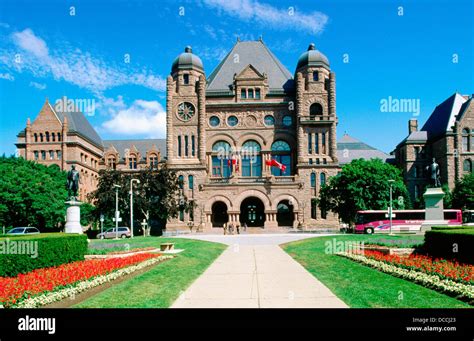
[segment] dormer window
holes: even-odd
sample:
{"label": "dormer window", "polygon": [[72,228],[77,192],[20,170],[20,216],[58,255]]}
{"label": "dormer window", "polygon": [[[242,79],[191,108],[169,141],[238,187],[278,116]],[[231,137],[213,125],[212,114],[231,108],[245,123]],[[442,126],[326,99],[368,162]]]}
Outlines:
{"label": "dormer window", "polygon": [[183,77],[183,81],[185,85],[188,85],[189,83],[189,74],[184,74]]}
{"label": "dormer window", "polygon": [[253,99],[254,97],[254,90],[252,89],[248,89],[248,97],[249,99]]}
{"label": "dormer window", "polygon": [[247,98],[247,94],[246,89],[241,89],[241,99],[245,99]]}
{"label": "dormer window", "polygon": [[259,99],[261,98],[260,89],[258,88],[256,89],[255,90],[255,99]]}
{"label": "dormer window", "polygon": [[313,81],[319,81],[319,75],[318,71],[314,71],[313,74]]}

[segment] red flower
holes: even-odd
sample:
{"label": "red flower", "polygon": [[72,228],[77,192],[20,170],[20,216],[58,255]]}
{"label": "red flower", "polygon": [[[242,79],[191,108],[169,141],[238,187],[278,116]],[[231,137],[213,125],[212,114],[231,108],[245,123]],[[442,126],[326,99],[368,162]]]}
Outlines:
{"label": "red flower", "polygon": [[0,303],[7,307],[15,303],[22,298],[26,298],[57,289],[81,281],[87,280],[98,276],[107,274],[122,268],[128,267],[159,256],[158,254],[150,254],[144,253],[121,258],[118,257],[105,259],[94,259],[74,262],[54,267],[39,269],[33,271],[25,274],[21,274],[15,277],[0,277]]}

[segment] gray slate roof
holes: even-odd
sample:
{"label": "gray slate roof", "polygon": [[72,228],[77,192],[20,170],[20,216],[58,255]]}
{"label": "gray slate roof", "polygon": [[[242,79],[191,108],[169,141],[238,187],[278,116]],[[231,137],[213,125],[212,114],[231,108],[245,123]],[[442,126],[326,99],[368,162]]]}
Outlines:
{"label": "gray slate roof", "polygon": [[120,159],[124,158],[127,151],[128,150],[135,146],[141,155],[142,159],[146,159],[146,152],[152,148],[154,144],[161,153],[161,157],[164,158],[166,155],[166,139],[141,139],[137,140],[105,140],[103,141],[105,149],[107,151],[112,144],[119,154]]}
{"label": "gray slate roof", "polygon": [[[275,56],[262,41],[238,41],[227,55],[210,75],[207,81],[207,90],[212,91],[229,91],[230,87],[233,83],[234,74],[239,74],[244,68],[250,64],[258,70],[261,74],[266,73],[268,78],[269,88],[277,90],[290,90],[294,88],[294,83],[292,75],[287,69]],[[238,55],[239,63],[234,63],[234,55]]]}
{"label": "gray slate roof", "polygon": [[455,122],[457,116],[460,112],[463,105],[467,100],[465,97],[457,93],[455,93],[443,102],[437,106],[424,125],[420,131],[426,131],[428,135],[428,139],[433,139],[445,134],[448,131],[450,131]]}
{"label": "gray slate roof", "polygon": [[384,161],[388,161],[391,157],[391,156],[347,134],[343,134],[345,135],[337,142],[337,155],[340,164],[350,163],[353,159],[357,159],[361,158],[369,160],[369,159],[376,158],[382,159]]}
{"label": "gray slate roof", "polygon": [[85,137],[98,146],[101,147],[103,146],[103,141],[89,122],[85,116],[82,112],[62,112],[54,111],[62,123],[64,122],[64,117],[67,117],[68,123],[69,131],[77,132],[78,133]]}

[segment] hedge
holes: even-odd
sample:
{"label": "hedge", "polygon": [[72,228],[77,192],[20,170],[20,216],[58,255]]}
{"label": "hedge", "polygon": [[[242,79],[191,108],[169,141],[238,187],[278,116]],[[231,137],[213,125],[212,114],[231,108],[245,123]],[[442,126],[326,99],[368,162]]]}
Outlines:
{"label": "hedge", "polygon": [[474,230],[471,226],[466,228],[461,228],[433,229],[430,231],[426,231],[423,249],[425,252],[434,257],[438,257],[448,259],[454,259],[464,263],[474,264]]}
{"label": "hedge", "polygon": [[471,229],[474,230],[474,226],[463,226],[459,225],[461,226],[434,226],[430,229],[435,230],[467,230]]}
{"label": "hedge", "polygon": [[83,260],[88,248],[87,236],[82,235],[59,233],[46,233],[36,235],[26,236],[0,237],[0,277],[12,277],[22,273],[26,273],[35,269],[55,266],[76,261]]}

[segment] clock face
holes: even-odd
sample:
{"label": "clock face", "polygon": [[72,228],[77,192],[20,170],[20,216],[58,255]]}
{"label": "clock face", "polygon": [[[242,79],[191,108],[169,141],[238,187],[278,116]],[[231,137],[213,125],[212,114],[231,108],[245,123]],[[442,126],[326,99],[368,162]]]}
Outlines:
{"label": "clock face", "polygon": [[177,110],[178,116],[179,118],[184,121],[188,121],[193,117],[195,113],[195,109],[193,105],[191,103],[185,102],[183,102],[178,105],[178,112]]}

